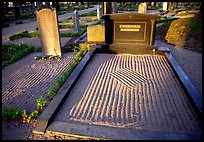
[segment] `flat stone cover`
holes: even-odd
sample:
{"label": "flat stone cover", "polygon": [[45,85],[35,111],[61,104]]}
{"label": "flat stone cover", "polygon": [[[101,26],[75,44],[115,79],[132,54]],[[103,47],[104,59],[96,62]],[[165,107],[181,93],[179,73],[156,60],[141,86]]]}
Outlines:
{"label": "flat stone cover", "polygon": [[[55,118],[55,122],[67,122],[70,124],[95,124],[92,126],[103,126],[113,128],[117,127],[118,128],[133,129],[161,132],[173,132],[187,134],[201,134],[200,122],[195,113],[189,101],[179,83],[176,77],[164,56],[158,55],[153,56],[149,55],[111,54],[95,54],[93,58],[83,73],[83,74],[65,102],[63,106]],[[57,127],[54,128],[57,132]]]}
{"label": "flat stone cover", "polygon": [[5,67],[2,71],[2,105],[5,106],[13,108],[17,108],[21,110],[25,109],[26,111],[30,113],[36,109],[36,100],[41,96],[42,96],[47,99],[47,90],[53,85],[55,81],[62,72],[67,68],[69,64],[75,57],[75,53],[64,53],[61,60],[60,61],[54,60],[55,61],[47,60],[40,60],[38,61],[34,59],[34,56],[38,55],[42,55],[42,53],[37,52],[39,53],[32,53],[26,56],[14,63]]}

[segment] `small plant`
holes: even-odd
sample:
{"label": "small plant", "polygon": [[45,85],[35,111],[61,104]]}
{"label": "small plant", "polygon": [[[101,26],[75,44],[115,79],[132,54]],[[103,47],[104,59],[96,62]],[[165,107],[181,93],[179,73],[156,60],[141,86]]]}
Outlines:
{"label": "small plant", "polygon": [[60,59],[61,61],[61,56],[57,55],[45,55],[43,56],[34,56],[34,59],[37,60],[47,60],[45,59],[54,60],[55,59],[59,61]]}
{"label": "small plant", "polygon": [[29,116],[28,115],[27,122],[30,123],[32,119],[38,116],[38,111],[37,110],[33,111]]}
{"label": "small plant", "polygon": [[26,122],[28,116],[26,112],[26,110],[23,110],[21,113],[22,119],[21,117],[22,122]]}
{"label": "small plant", "polygon": [[37,110],[40,110],[45,106],[46,102],[45,97],[44,99],[41,95],[41,97],[37,99]]}
{"label": "small plant", "polygon": [[6,107],[2,107],[2,117],[4,120],[13,119],[17,119],[21,117],[21,111],[18,109],[14,109]]}

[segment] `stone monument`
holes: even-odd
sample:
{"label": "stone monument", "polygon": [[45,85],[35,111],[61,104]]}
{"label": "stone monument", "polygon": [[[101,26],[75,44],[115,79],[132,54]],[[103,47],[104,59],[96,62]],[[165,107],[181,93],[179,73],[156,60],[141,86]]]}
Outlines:
{"label": "stone monument", "polygon": [[168,4],[167,2],[163,2],[163,11],[166,11],[168,7],[167,8]]}
{"label": "stone monument", "polygon": [[79,17],[78,12],[76,9],[73,13],[74,29],[76,32],[80,32],[81,31],[79,21]]}
{"label": "stone monument", "polygon": [[100,5],[97,5],[97,19],[100,20]]}
{"label": "stone monument", "polygon": [[147,11],[147,7],[146,3],[141,3],[139,4],[138,13],[146,13]]}
{"label": "stone monument", "polygon": [[[105,36],[104,34],[105,40],[104,49],[108,49],[110,53],[128,53],[141,54],[145,53],[152,52],[151,50],[157,48],[154,44],[155,32],[155,21],[161,17],[159,16],[150,14],[136,13],[119,13],[121,14],[117,14],[103,15],[102,17],[105,21]],[[97,34],[94,35],[97,36]]]}
{"label": "stone monument", "polygon": [[43,53],[46,55],[60,55],[61,57],[61,46],[59,34],[58,22],[57,17],[56,10],[46,9],[47,8],[43,9],[39,10],[41,11],[36,11],[37,21],[41,42],[42,47],[43,45]]}

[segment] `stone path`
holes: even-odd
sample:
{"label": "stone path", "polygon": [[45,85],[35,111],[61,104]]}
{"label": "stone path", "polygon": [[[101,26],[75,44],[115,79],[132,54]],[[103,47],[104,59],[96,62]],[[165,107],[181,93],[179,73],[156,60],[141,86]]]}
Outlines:
{"label": "stone path", "polygon": [[[54,130],[62,133],[68,130],[71,134],[79,133],[82,135],[89,133],[88,124],[96,127],[101,126],[104,128],[123,128],[123,132],[129,129],[158,132],[175,132],[173,133],[196,135],[201,134],[201,123],[194,111],[186,95],[178,81],[172,69],[166,60],[164,56],[139,55],[121,54],[116,55],[112,54],[96,54],[85,70],[62,107],[55,118],[52,124],[48,127],[47,131],[51,131]],[[59,122],[68,123],[67,127],[56,127]],[[72,126],[72,130],[68,128],[69,124],[76,124],[77,127]],[[88,135],[97,137],[98,134],[93,134]],[[111,136],[106,135],[105,138],[111,139]],[[127,135],[124,139],[130,139]],[[82,129],[80,129],[81,124],[83,124]]]}
{"label": "stone path", "polygon": [[47,90],[51,87],[57,78],[67,67],[70,62],[74,59],[75,55],[75,53],[63,53],[62,58],[60,61],[54,60],[55,61],[45,60],[40,60],[38,61],[34,59],[34,56],[43,54],[39,52],[35,53],[32,53],[12,64],[5,67],[2,71],[2,106],[7,106],[11,108],[17,108],[21,110],[24,109],[28,111],[29,113],[35,110],[36,108],[36,100],[42,95],[45,99],[47,95]]}

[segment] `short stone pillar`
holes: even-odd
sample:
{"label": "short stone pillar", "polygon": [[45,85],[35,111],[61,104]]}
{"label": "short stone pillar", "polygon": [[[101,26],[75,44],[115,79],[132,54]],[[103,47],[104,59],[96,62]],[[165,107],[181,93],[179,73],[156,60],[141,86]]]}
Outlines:
{"label": "short stone pillar", "polygon": [[46,55],[60,55],[61,57],[61,46],[59,34],[58,22],[57,17],[56,10],[46,9],[46,8],[39,11],[36,11],[37,21],[42,46],[43,46],[43,53]]}
{"label": "short stone pillar", "polygon": [[168,4],[167,2],[163,2],[163,11],[166,11],[168,7],[167,8]]}
{"label": "short stone pillar", "polygon": [[100,17],[100,5],[97,5],[97,18],[99,21]]}
{"label": "short stone pillar", "polygon": [[147,7],[146,3],[141,3],[139,4],[138,13],[146,13],[147,11]]}
{"label": "short stone pillar", "polygon": [[73,13],[74,29],[76,32],[80,32],[81,31],[79,21],[79,17],[78,12],[76,9]]}

